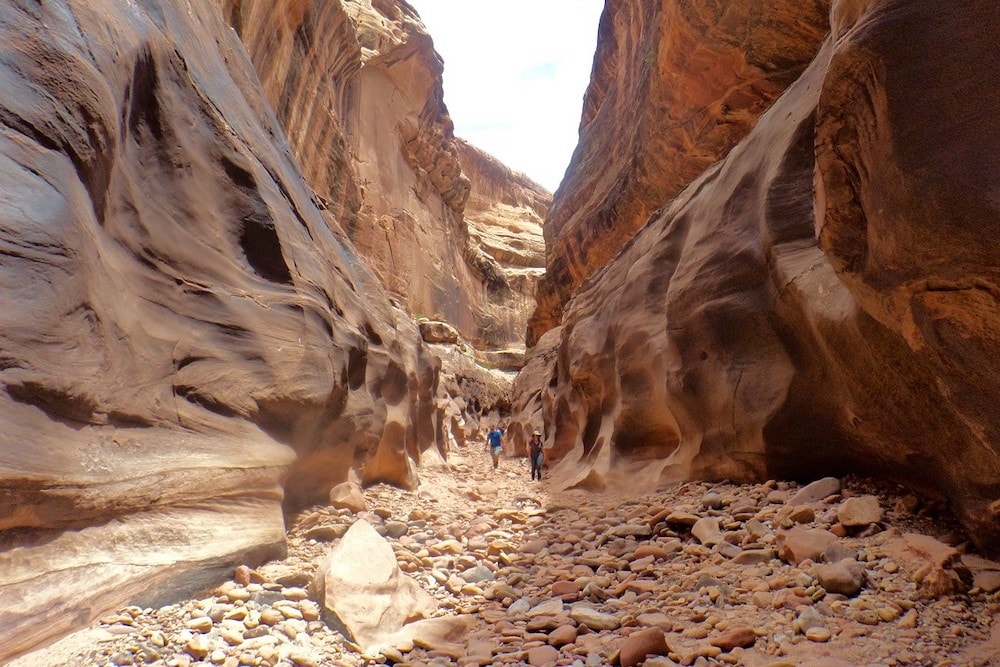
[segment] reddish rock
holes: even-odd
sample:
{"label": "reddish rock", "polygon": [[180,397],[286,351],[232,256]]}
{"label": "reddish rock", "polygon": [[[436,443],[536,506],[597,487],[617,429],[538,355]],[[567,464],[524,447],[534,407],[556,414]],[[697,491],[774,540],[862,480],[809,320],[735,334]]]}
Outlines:
{"label": "reddish rock", "polygon": [[557,581],[551,585],[550,591],[553,596],[558,596],[573,595],[577,593],[581,590],[582,586],[578,581]]}
{"label": "reddish rock", "polygon": [[837,510],[837,516],[840,523],[846,527],[863,527],[882,520],[883,514],[877,496],[867,495],[866,496],[854,497],[846,499]]}
{"label": "reddish rock", "polygon": [[355,513],[360,513],[368,509],[367,502],[361,489],[359,481],[352,470],[348,480],[337,485],[332,488],[329,495],[329,502],[332,507],[343,509],[348,509]]}
{"label": "reddish rock", "polygon": [[543,667],[555,663],[559,657],[559,653],[557,649],[551,646],[545,645],[529,649],[527,653],[528,664],[534,667]]}
{"label": "reddish rock", "polygon": [[574,642],[577,637],[577,628],[571,624],[564,624],[549,633],[548,640],[549,645],[558,648]]}
{"label": "reddish rock", "polygon": [[845,559],[833,563],[816,566],[814,573],[819,582],[827,592],[853,596],[858,594],[862,589],[866,580],[865,565],[855,560]]}
{"label": "reddish rock", "polygon": [[635,667],[643,662],[648,655],[658,656],[665,655],[671,650],[667,643],[664,631],[656,627],[652,627],[630,633],[621,645],[619,657],[621,667]]}
{"label": "reddish rock", "polygon": [[234,571],[233,581],[240,585],[245,586],[249,584],[251,580],[251,568],[245,565],[239,565]]}
{"label": "reddish rock", "polygon": [[775,539],[779,558],[796,566],[806,560],[819,561],[827,547],[838,539],[834,534],[822,529],[812,529],[794,528],[787,531],[779,531]]}
{"label": "reddish rock", "polygon": [[733,628],[711,639],[710,644],[719,648],[725,651],[730,651],[738,647],[749,648],[755,644],[757,637],[752,628]]}
{"label": "reddish rock", "polygon": [[656,545],[642,545],[635,550],[633,557],[636,560],[651,556],[655,559],[665,559],[675,552]]}
{"label": "reddish rock", "polygon": [[968,568],[962,561],[961,554],[954,548],[930,536],[916,533],[907,533],[886,543],[885,550],[895,562],[910,573],[917,585],[918,592],[925,597],[934,598],[967,591],[972,582],[972,575]]}

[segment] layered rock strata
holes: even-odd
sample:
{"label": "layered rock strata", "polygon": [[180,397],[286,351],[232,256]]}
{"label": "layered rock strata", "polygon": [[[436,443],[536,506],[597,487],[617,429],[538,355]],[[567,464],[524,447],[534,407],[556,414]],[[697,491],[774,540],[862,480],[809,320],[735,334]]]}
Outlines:
{"label": "layered rock strata", "polygon": [[829,0],[791,1],[734,0],[722,3],[712,0],[645,2],[638,0],[609,0],[602,15],[591,82],[585,96],[579,143],[545,223],[547,272],[539,287],[538,304],[529,324],[528,345],[533,346],[544,332],[559,324],[566,301],[584,280],[606,264],[655,211],[727,152],[749,132],[762,112],[801,74],[816,52],[828,26]]}
{"label": "layered rock strata", "polygon": [[[479,163],[493,160],[456,139],[443,97],[443,64],[417,14],[407,3],[384,0],[309,0],[292,6],[260,0],[223,0],[224,11],[246,45],[266,91],[318,201],[336,215],[359,252],[410,312],[454,323],[464,338],[481,347],[502,347],[522,338],[532,283],[497,266],[521,261],[516,248],[484,246],[480,240],[504,237],[513,218],[484,218],[485,225],[501,222],[505,231],[482,233],[484,227],[474,222],[477,232],[472,238],[464,214],[471,191],[477,213],[504,209],[506,215],[525,213],[525,220],[513,223],[525,228],[529,240],[523,252],[530,266],[537,265],[542,243],[534,227],[545,212],[535,199],[545,200],[546,192],[502,166],[480,170]],[[471,167],[486,180],[471,184],[466,157],[476,162]],[[487,203],[484,193],[494,193],[501,199]]]}
{"label": "layered rock strata", "polygon": [[589,280],[570,302],[555,341],[532,373],[541,380],[514,395],[526,423],[541,410],[554,452],[565,453],[563,473],[571,484],[626,484],[631,488],[687,478],[723,479],[811,478],[852,470],[897,480],[925,493],[947,498],[975,541],[988,548],[1000,548],[1000,425],[995,408],[1000,392],[1000,347],[997,343],[1000,256],[989,221],[997,218],[1000,187],[1000,91],[995,74],[1000,61],[994,4],[983,0],[947,6],[928,1],[882,0],[864,3],[834,2],[831,32],[814,62],[762,118],[747,138],[663,208],[606,268]]}
{"label": "layered rock strata", "polygon": [[[492,267],[487,271],[499,273],[493,284],[505,284],[507,288],[493,289],[484,308],[482,335],[486,349],[523,351],[527,320],[534,308],[537,283],[544,273],[545,249],[542,228],[544,217],[552,201],[552,194],[523,174],[512,170],[492,156],[464,141],[458,139],[458,153],[464,173],[468,175],[471,187],[464,213],[473,247],[483,258],[482,262]],[[500,355],[494,354],[491,358],[495,365],[507,367]],[[523,361],[517,353],[517,369],[523,365]]]}
{"label": "layered rock strata", "polygon": [[240,562],[256,562],[284,551],[282,508],[321,500],[355,466],[364,482],[413,483],[413,462],[437,443],[435,394],[440,361],[428,354],[411,319],[394,309],[374,275],[357,257],[334,217],[317,208],[242,45],[212,0],[131,2],[59,0],[42,4],[9,2],[0,5],[0,86],[5,93],[0,104],[0,284],[4,293],[0,333],[0,662],[128,599],[145,606],[193,590]]}

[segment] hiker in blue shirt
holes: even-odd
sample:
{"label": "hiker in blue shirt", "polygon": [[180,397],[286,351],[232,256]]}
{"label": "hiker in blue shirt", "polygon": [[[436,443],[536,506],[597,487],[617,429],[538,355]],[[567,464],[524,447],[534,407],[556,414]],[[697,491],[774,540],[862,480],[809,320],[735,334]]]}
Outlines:
{"label": "hiker in blue shirt", "polygon": [[496,425],[487,435],[487,447],[492,459],[494,469],[498,468],[499,459],[502,449],[502,445],[503,429]]}

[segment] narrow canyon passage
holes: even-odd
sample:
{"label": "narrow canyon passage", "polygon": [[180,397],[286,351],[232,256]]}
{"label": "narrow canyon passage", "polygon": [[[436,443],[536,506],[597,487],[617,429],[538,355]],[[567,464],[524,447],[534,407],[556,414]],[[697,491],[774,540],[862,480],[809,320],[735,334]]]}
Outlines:
{"label": "narrow canyon passage", "polygon": [[[360,665],[378,663],[417,665],[698,665],[993,665],[999,650],[1000,565],[961,552],[969,546],[957,524],[937,508],[859,480],[826,479],[803,488],[775,481],[754,485],[688,483],[638,498],[578,491],[551,493],[546,480],[531,482],[526,459],[504,457],[495,472],[483,445],[471,442],[451,454],[449,464],[422,471],[422,484],[413,492],[379,484],[364,491],[366,510],[314,506],[290,519],[287,558],[250,570],[243,568],[210,595],[158,608],[127,607],[47,650],[15,661],[10,667],[49,665]],[[416,645],[384,649],[377,656],[363,656],[349,639],[329,626],[315,597],[314,576],[325,555],[340,543],[351,524],[363,520],[374,526],[390,544],[400,568],[436,599],[436,616],[451,619],[467,632],[416,640]]]}

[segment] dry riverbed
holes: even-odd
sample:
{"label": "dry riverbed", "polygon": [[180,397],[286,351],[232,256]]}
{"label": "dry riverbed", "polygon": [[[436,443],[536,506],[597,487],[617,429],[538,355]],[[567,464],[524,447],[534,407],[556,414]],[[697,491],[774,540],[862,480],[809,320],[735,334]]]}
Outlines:
{"label": "dry riverbed", "polygon": [[[532,482],[523,459],[504,459],[498,472],[491,469],[487,453],[471,446],[452,454],[451,465],[422,471],[419,491],[408,492],[381,485],[365,490],[367,511],[314,507],[290,519],[288,558],[255,569],[241,568],[210,595],[157,609],[129,607],[107,616],[96,626],[14,663],[17,667],[48,665],[267,665],[298,666],[391,663],[415,665],[640,665],[815,665],[1000,665],[1000,565],[975,556],[957,525],[935,507],[861,479],[827,480],[841,490],[812,486],[815,498],[802,497],[799,485],[776,482],[754,485],[689,483],[637,498],[580,491],[550,492],[546,481]],[[438,614],[470,617],[472,628],[461,640],[366,656],[325,622],[320,605],[309,597],[309,585],[319,562],[358,517],[369,521],[391,544],[401,568],[438,600]]]}

